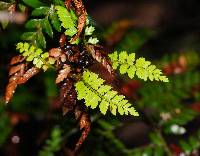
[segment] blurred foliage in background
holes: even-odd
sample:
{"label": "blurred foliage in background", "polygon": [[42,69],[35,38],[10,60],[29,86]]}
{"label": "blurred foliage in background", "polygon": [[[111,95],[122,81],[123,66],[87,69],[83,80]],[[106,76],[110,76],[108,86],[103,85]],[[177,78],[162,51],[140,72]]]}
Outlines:
{"label": "blurred foliage in background", "polygon": [[[116,78],[105,78],[117,88],[119,92],[125,95],[134,103],[140,113],[140,117],[136,118],[132,117],[114,117],[110,115],[104,116],[95,112],[91,111],[92,129],[79,154],[82,156],[166,156],[196,156],[200,155],[200,118],[199,114],[200,110],[200,74],[199,69],[200,61],[199,44],[199,39],[188,39],[177,45],[170,43],[170,37],[163,36],[170,28],[163,29],[156,27],[141,26],[133,20],[122,19],[111,23],[103,27],[99,27],[99,36],[106,46],[108,51],[119,50],[126,50],[131,52],[135,52],[140,56],[144,56],[158,65],[169,78],[171,83],[162,84],[158,82],[150,83],[144,83],[138,80],[130,80],[126,78],[117,76],[121,80],[116,82]],[[0,65],[0,155],[3,156],[41,156],[72,155],[72,147],[79,137],[80,133],[75,120],[68,117],[72,115],[62,116],[61,107],[58,103],[57,87],[54,85],[55,73],[50,70],[41,75],[37,76],[30,80],[26,86],[20,86],[17,90],[15,97],[9,105],[5,106],[3,100],[4,89],[7,82],[7,75],[9,59],[16,54],[15,49],[15,45],[19,40],[19,36],[23,28],[22,25],[9,24],[5,29],[3,24],[0,28],[0,46],[1,50]],[[104,74],[103,69],[97,69],[100,73]],[[172,48],[165,48],[173,44]],[[165,40],[171,44],[166,45]],[[175,35],[179,36],[175,31]]]}

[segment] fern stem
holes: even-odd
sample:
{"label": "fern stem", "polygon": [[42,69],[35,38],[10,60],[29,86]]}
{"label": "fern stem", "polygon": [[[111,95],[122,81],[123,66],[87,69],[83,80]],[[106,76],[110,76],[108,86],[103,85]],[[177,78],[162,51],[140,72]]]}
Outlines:
{"label": "fern stem", "polygon": [[155,131],[156,131],[162,140],[163,145],[162,143],[162,145],[165,150],[165,152],[166,152],[168,156],[173,156],[173,154],[168,146],[166,141],[162,134],[160,129],[156,129]]}
{"label": "fern stem", "polygon": [[157,125],[155,121],[145,113],[142,111],[138,112],[142,115],[140,116],[143,116],[143,120],[144,120],[147,125],[148,123],[148,127],[149,125],[154,131],[155,132],[158,134],[163,144],[162,145],[167,155],[168,156],[173,156],[173,154],[168,146],[166,141],[162,134],[160,127],[157,127]]}

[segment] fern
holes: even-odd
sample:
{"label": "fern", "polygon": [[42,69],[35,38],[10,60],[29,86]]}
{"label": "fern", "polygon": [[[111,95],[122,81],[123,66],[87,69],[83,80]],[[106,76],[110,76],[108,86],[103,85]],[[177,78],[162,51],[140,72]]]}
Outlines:
{"label": "fern", "polygon": [[[31,14],[32,18],[26,22],[25,27],[29,30],[21,35],[21,39],[25,41],[27,41],[33,43],[38,47],[44,49],[42,48],[46,48],[46,41],[45,36],[47,35],[53,38],[54,32],[53,28],[59,32],[61,32],[61,25],[55,10],[55,5],[50,5],[45,3],[45,4],[41,6],[39,5],[34,5],[34,9]],[[28,4],[31,2],[27,0],[25,3]],[[35,4],[39,4],[42,2],[33,1],[37,3]]]}
{"label": "fern", "polygon": [[89,36],[92,35],[95,30],[96,29],[92,26],[87,26],[85,29],[85,36]]}
{"label": "fern", "polygon": [[61,25],[66,29],[65,34],[66,35],[70,36],[71,37],[77,33],[77,18],[73,11],[71,10],[70,12],[65,8],[61,6],[56,6],[57,14],[59,18],[62,23]]}
{"label": "fern", "polygon": [[200,140],[199,142],[200,138],[200,129],[197,130],[199,131],[195,132],[197,133],[190,136],[189,137],[188,139],[184,139],[183,141],[183,139],[179,140],[179,144],[184,153],[184,154],[188,155],[192,155],[195,150],[198,150],[200,147]]}
{"label": "fern", "polygon": [[60,128],[57,127],[53,129],[51,133],[51,137],[47,140],[46,139],[46,144],[43,149],[39,152],[39,156],[52,156],[61,149],[62,145],[62,132]]}
{"label": "fern", "polygon": [[[91,26],[86,26],[84,35],[85,37],[85,43],[88,44],[97,44],[99,42],[98,38],[94,37],[91,37],[91,34],[92,36],[95,30],[95,27]],[[87,35],[87,40],[86,38]],[[89,39],[88,37],[89,35]]]}
{"label": "fern", "polygon": [[55,60],[53,58],[49,58],[48,60],[49,55],[48,52],[43,52],[42,49],[35,47],[35,46],[25,42],[26,43],[24,43],[21,42],[16,45],[16,49],[20,51],[19,52],[23,55],[21,56],[24,56],[26,60],[27,61],[29,62],[32,61],[34,65],[38,68],[43,68],[43,70],[47,70],[47,68],[52,64],[54,64]]}
{"label": "fern", "polygon": [[135,53],[129,54],[128,55],[126,51],[123,51],[119,53],[116,51],[108,56],[110,57],[110,58],[113,64],[113,68],[115,69],[119,68],[119,70],[121,74],[125,74],[127,73],[130,78],[133,78],[135,75],[135,73],[138,77],[139,78],[144,80],[145,82],[148,78],[152,81],[155,80],[160,81],[158,80],[165,82],[169,82],[168,78],[162,74],[161,70],[157,69],[155,65],[151,65],[151,63],[150,61],[146,61],[145,58],[141,57],[142,58],[135,59]]}
{"label": "fern", "polygon": [[82,78],[82,80],[76,83],[75,87],[78,95],[77,99],[80,100],[84,99],[85,100],[85,104],[87,107],[91,107],[93,109],[97,107],[99,104],[99,106],[101,113],[105,115],[108,109],[110,109],[111,113],[114,115],[116,115],[117,110],[118,111],[120,115],[126,115],[130,114],[134,116],[138,116],[139,115],[134,108],[135,107],[131,107],[131,104],[127,101],[129,100],[125,100],[125,97],[121,95],[117,95],[117,92],[110,89],[112,89],[113,88],[107,85],[104,85],[104,80],[100,78],[98,78],[98,75],[94,73],[88,71],[84,71]]}
{"label": "fern", "polygon": [[[75,35],[78,32],[77,27],[77,18],[73,10],[68,11],[65,7],[60,6],[56,6],[55,9],[57,10],[57,14],[61,22],[61,26],[66,29],[65,34],[66,35],[71,37]],[[85,43],[92,44],[96,44],[100,41],[95,37],[96,38],[90,37],[92,35],[95,29],[93,26],[88,26],[89,22],[88,18],[84,34],[85,38],[86,36],[90,36],[89,37],[86,41],[86,38],[83,39],[85,39]],[[77,44],[79,43],[79,39],[76,39],[78,40],[72,42],[72,40],[70,41],[72,45],[73,44]]]}
{"label": "fern", "polygon": [[[39,7],[34,9],[31,14],[33,16],[39,17],[42,16],[46,17],[40,20],[42,20],[41,26],[42,24],[43,28],[47,34],[51,37],[53,37],[53,31],[51,26],[52,25],[54,29],[58,31],[59,32],[61,32],[61,25],[57,15],[55,11],[55,7],[56,6],[52,5],[48,7],[46,6]],[[50,22],[51,24],[50,26]]]}
{"label": "fern", "polygon": [[[194,91],[191,95],[191,89],[200,82],[200,76],[199,72],[197,72],[191,71],[193,72],[188,72],[183,74],[179,74],[170,78],[171,79],[171,83],[164,83],[166,84],[158,83],[157,85],[150,83],[144,83],[142,88],[139,89],[140,96],[142,97],[137,103],[139,108],[145,108],[143,107],[150,109],[155,113],[151,114],[158,120],[156,121],[160,121],[160,125],[163,127],[163,131],[168,134],[173,132],[170,131],[172,125],[176,124],[180,126],[183,126],[190,122],[199,114],[186,106],[190,103],[184,99],[195,99],[196,95]],[[194,102],[198,102],[198,100],[197,100],[189,102],[192,104]]]}
{"label": "fern", "polygon": [[96,44],[100,41],[96,38],[90,37],[87,42],[87,43],[92,44]]}
{"label": "fern", "polygon": [[163,138],[162,134],[158,133],[160,132],[154,131],[149,134],[149,139],[151,142],[152,143],[142,146],[129,150],[127,150],[128,155],[133,156],[131,155],[138,156],[164,156],[166,155],[171,156],[171,152],[167,149],[169,148],[165,148],[166,144],[165,140]]}

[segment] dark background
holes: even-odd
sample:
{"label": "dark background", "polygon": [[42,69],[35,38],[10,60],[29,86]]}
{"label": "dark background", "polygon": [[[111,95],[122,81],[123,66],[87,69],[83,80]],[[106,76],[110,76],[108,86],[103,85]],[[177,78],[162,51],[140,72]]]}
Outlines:
{"label": "dark background", "polygon": [[[149,53],[150,57],[158,58],[166,53],[171,54],[175,51],[178,51],[184,49],[194,49],[199,52],[200,48],[200,0],[91,0],[85,2],[88,13],[94,21],[98,28],[102,30],[106,30],[106,27],[116,21],[123,19],[127,19],[135,21],[135,28],[147,28],[156,31],[156,35],[146,41],[144,45],[138,51],[144,51]],[[44,96],[47,98],[48,94],[55,96],[58,94],[54,93],[46,93],[46,88],[54,81],[43,78],[44,74],[32,79],[27,85],[27,88],[21,88],[17,94],[19,102],[17,104],[22,103],[23,110],[17,110],[18,106],[9,106],[5,109],[12,112],[18,111],[20,113],[30,114],[28,118],[31,122],[22,121],[22,124],[16,126],[14,132],[10,135],[6,144],[0,151],[0,156],[8,156],[12,155],[13,151],[19,149],[25,151],[22,153],[28,153],[31,148],[37,154],[38,147],[35,146],[35,142],[31,142],[30,140],[36,140],[37,136],[40,136],[40,132],[53,126],[59,119],[63,120],[62,117],[51,118],[45,119],[46,115],[53,116],[49,111],[51,112],[53,108],[48,108],[48,103],[53,101],[51,98],[46,101],[41,97]],[[0,96],[3,96],[7,80],[8,65],[11,57],[16,55],[15,48],[13,45],[19,38],[20,33],[24,29],[19,25],[10,26],[11,29],[4,31],[0,31]],[[149,128],[144,122],[133,122],[125,126],[115,132],[118,137],[125,143],[128,148],[131,148],[148,142],[148,138],[147,133],[149,132]],[[5,146],[10,145],[12,136],[15,135],[21,135],[24,142],[16,147],[17,146]],[[38,111],[43,103],[42,109],[44,108],[44,112]],[[56,114],[61,113],[60,109],[56,109]],[[26,100],[32,101],[27,104]],[[26,94],[35,95],[31,97]],[[43,84],[45,80],[48,84]],[[194,122],[199,123],[199,119]],[[137,143],[133,141],[138,139]],[[32,85],[36,82],[37,85]],[[120,118],[123,122],[125,120]],[[66,125],[69,122],[65,122]],[[55,77],[51,72],[52,76]],[[45,132],[46,137],[48,136]]]}

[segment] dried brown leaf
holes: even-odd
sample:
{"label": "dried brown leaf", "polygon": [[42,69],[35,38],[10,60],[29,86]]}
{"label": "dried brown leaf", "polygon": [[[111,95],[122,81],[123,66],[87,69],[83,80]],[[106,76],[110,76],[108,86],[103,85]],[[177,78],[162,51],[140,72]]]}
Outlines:
{"label": "dried brown leaf", "polygon": [[25,59],[22,55],[16,55],[18,56],[14,56],[11,60],[10,65],[12,65],[23,62]]}
{"label": "dried brown leaf", "polygon": [[71,1],[73,0],[65,0],[65,5],[67,9],[71,9],[72,6]]}
{"label": "dried brown leaf", "polygon": [[86,18],[87,14],[85,11],[78,17],[78,23],[77,30],[78,28],[77,32],[78,31],[74,38],[71,40],[75,41],[78,37],[79,39],[79,37],[82,32],[86,22]]}
{"label": "dried brown leaf", "polygon": [[[18,81],[20,77],[24,74],[24,71],[26,64],[22,63],[11,67],[9,71],[9,76],[12,76],[9,79],[8,85],[6,87],[4,99],[5,99],[5,103],[8,103],[12,98],[18,84]],[[22,57],[19,55],[17,56],[12,58],[11,63],[12,64],[14,64],[19,63]]]}
{"label": "dried brown leaf", "polygon": [[[96,47],[93,45],[87,45],[87,47],[86,47],[88,51],[96,61],[102,64],[108,71],[108,72],[112,74],[113,73],[113,69],[108,59],[107,60],[107,56],[106,56],[101,52],[99,48],[101,47]],[[97,48],[99,49],[96,49]]]}
{"label": "dried brown leaf", "polygon": [[89,116],[85,111],[82,115],[79,123],[80,123],[80,129],[82,130],[84,128],[90,127],[90,121]]}
{"label": "dried brown leaf", "polygon": [[77,95],[76,94],[75,88],[72,88],[70,92],[70,94],[68,94],[68,95],[65,99],[64,103],[63,104],[63,115],[64,115],[70,111],[74,109],[74,107],[76,104]]}
{"label": "dried brown leaf", "polygon": [[5,96],[4,94],[4,99],[6,104],[11,100],[15,91],[17,87],[17,81],[19,77],[19,73],[18,75],[17,73],[9,79],[9,82],[7,86],[6,87]]}
{"label": "dried brown leaf", "polygon": [[69,107],[63,106],[62,107],[62,115],[64,116],[71,110],[67,108]]}
{"label": "dried brown leaf", "polygon": [[10,76],[20,71],[24,70],[25,65],[23,64],[19,64],[15,66],[12,66],[9,71],[9,76]]}
{"label": "dried brown leaf", "polygon": [[66,42],[66,37],[63,33],[60,37],[59,43],[61,48],[63,48],[65,46]]}
{"label": "dried brown leaf", "polygon": [[69,65],[64,65],[62,70],[60,70],[55,82],[56,82],[56,84],[60,83],[61,82],[66,78],[67,78],[68,74],[70,73],[71,69]]}
{"label": "dried brown leaf", "polygon": [[81,108],[78,106],[76,107],[78,107],[76,111],[75,110],[75,115],[76,119],[79,119],[80,118],[79,122],[80,128],[81,131],[82,129],[82,133],[81,136],[76,144],[75,151],[76,152],[78,151],[83,143],[87,137],[90,131],[91,123],[90,118],[88,114],[85,110],[85,108]]}
{"label": "dried brown leaf", "polygon": [[62,53],[61,49],[59,48],[53,48],[49,50],[49,56],[52,57],[56,58],[60,56]]}
{"label": "dried brown leaf", "polygon": [[84,109],[84,108],[79,105],[77,105],[75,109],[75,113],[74,111],[75,115],[75,119],[78,120],[79,120],[81,116]]}
{"label": "dried brown leaf", "polygon": [[73,0],[73,2],[75,6],[75,10],[78,17],[78,23],[77,30],[78,28],[77,32],[78,31],[77,33],[72,40],[73,41],[75,41],[78,37],[79,39],[79,37],[82,32],[86,22],[87,14],[85,7],[82,1],[83,0]]}
{"label": "dried brown leaf", "polygon": [[[13,73],[9,75],[13,75],[9,78],[9,82],[6,88],[4,99],[5,99],[5,103],[8,103],[12,98],[18,84],[21,84],[27,82],[32,76],[36,75],[39,71],[39,69],[34,67],[33,67],[25,72],[24,73],[25,64],[20,64],[23,65],[15,68],[17,69],[11,68],[12,71],[9,73]],[[15,72],[16,71],[18,72]]]}
{"label": "dried brown leaf", "polygon": [[73,83],[74,82],[68,79],[66,79],[64,83],[61,85],[60,92],[60,101],[63,105],[63,115],[64,115],[70,111],[73,110],[75,105],[76,105],[76,101],[77,97],[75,89]]}
{"label": "dried brown leaf", "polygon": [[29,69],[18,79],[17,84],[22,84],[27,82],[30,78],[39,73],[40,69],[35,67],[33,67]]}

